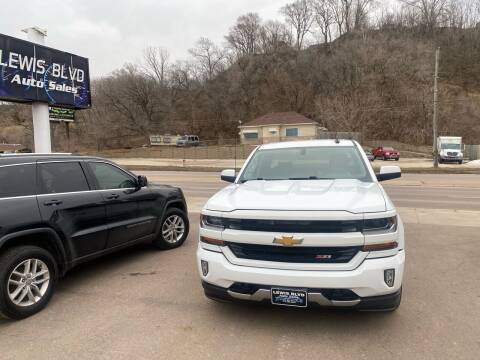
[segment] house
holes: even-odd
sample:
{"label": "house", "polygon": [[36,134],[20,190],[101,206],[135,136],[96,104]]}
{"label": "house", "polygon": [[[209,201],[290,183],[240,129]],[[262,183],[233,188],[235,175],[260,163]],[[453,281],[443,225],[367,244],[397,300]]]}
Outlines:
{"label": "house", "polygon": [[240,126],[239,125],[241,141],[244,144],[259,144],[283,141],[306,140],[314,139],[318,138],[319,132],[327,130],[314,121],[296,112],[278,112],[264,115]]}

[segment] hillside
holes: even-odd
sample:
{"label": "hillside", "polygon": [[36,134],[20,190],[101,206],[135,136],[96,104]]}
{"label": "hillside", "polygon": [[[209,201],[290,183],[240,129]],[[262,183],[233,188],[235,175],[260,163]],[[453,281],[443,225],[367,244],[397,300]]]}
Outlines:
{"label": "hillside", "polygon": [[[439,133],[463,136],[467,143],[480,143],[480,29],[440,28],[433,34],[406,28],[382,28],[384,29],[349,33],[328,44],[314,45],[298,52],[290,46],[282,46],[274,52],[243,56],[211,78],[198,79],[191,68],[179,66],[173,69],[168,84],[157,84],[147,76],[133,68],[125,68],[104,79],[94,81],[93,110],[78,112],[77,123],[71,127],[70,150],[90,148],[110,148],[143,145],[151,132],[172,133],[198,133],[203,139],[227,141],[234,138],[239,119],[244,122],[264,113],[275,111],[297,111],[316,120],[332,131],[360,131],[366,139],[388,139],[414,144],[427,144],[431,142],[434,59],[436,46],[442,47],[439,112]],[[24,104],[12,107],[0,107],[1,141],[18,142],[28,141],[31,135],[29,112]],[[64,126],[56,126],[57,149],[65,149]]]}

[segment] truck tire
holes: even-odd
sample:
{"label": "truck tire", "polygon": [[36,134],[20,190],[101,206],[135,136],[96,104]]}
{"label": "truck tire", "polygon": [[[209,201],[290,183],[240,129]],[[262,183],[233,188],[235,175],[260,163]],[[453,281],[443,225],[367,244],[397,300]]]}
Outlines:
{"label": "truck tire", "polygon": [[37,313],[46,307],[53,294],[58,277],[58,266],[53,256],[45,249],[35,246],[19,246],[6,250],[0,257],[0,314],[8,318],[17,320],[29,317]]}
{"label": "truck tire", "polygon": [[167,209],[161,222],[160,231],[158,236],[153,243],[157,248],[167,250],[177,248],[183,244],[188,236],[189,230],[189,223],[188,216],[180,209],[173,207]]}

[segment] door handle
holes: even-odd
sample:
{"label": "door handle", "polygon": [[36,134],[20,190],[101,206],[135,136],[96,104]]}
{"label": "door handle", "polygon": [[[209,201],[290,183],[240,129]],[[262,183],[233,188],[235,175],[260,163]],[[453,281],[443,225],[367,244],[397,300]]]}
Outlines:
{"label": "door handle", "polygon": [[63,203],[62,201],[58,200],[52,200],[44,202],[44,205],[47,206],[59,205]]}
{"label": "door handle", "polygon": [[106,197],[107,200],[114,200],[119,198],[121,196],[117,194],[112,194]]}

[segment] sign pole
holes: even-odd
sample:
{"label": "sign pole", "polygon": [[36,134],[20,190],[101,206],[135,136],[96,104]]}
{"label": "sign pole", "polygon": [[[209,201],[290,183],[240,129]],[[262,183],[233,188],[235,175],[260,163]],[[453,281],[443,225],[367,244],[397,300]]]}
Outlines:
{"label": "sign pole", "polygon": [[[32,102],[32,112],[34,136],[34,149],[36,153],[52,153],[51,144],[51,133],[49,115],[49,108],[47,103],[37,102]],[[35,27],[23,30],[27,35],[28,40],[34,43],[41,45],[45,44],[46,31]]]}

